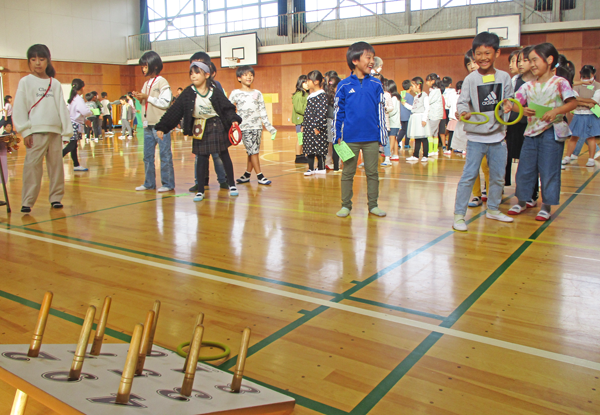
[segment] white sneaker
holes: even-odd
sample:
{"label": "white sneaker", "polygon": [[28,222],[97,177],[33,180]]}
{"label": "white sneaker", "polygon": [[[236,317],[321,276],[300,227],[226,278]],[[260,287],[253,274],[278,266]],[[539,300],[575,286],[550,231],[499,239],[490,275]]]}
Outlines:
{"label": "white sneaker", "polygon": [[326,173],[326,169],[321,169],[323,170],[316,170],[315,169],[314,174],[325,175]]}
{"label": "white sneaker", "polygon": [[593,158],[589,158],[585,166],[588,167],[594,167],[595,165],[595,160]]}
{"label": "white sneaker", "polygon": [[148,188],[147,188],[143,185],[139,186],[134,189],[137,191],[141,191],[148,190]]}
{"label": "white sneaker", "polygon": [[80,165],[81,166],[74,167],[73,170],[76,171],[88,171],[88,169]]}
{"label": "white sneaker", "polygon": [[316,174],[316,170],[306,170],[308,171],[304,172],[304,176],[310,176],[314,174]]}
{"label": "white sneaker", "polygon": [[445,155],[451,155],[452,153],[452,151],[450,150],[446,150],[442,153]]}
{"label": "white sneaker", "polygon": [[412,161],[416,161],[420,160],[416,157],[412,156],[407,158],[406,159],[407,162]]}
{"label": "white sneaker", "polygon": [[576,161],[578,159],[578,155],[574,155],[574,154],[570,156],[571,161]]}
{"label": "white sneaker", "polygon": [[427,162],[428,160],[428,158],[427,157],[423,157],[421,160],[421,162]]}
{"label": "white sneaker", "polygon": [[118,139],[123,140],[127,137],[124,136],[122,135],[118,137]]}
{"label": "white sneaker", "polygon": [[172,190],[174,190],[165,186],[161,186],[157,191],[158,193],[162,193],[167,192]]}
{"label": "white sneaker", "polygon": [[381,163],[381,166],[392,166],[392,163],[389,161],[385,161]]}
{"label": "white sneaker", "polygon": [[454,230],[462,232],[466,232],[468,230],[466,222],[464,218],[464,215],[459,215],[455,214],[454,223],[453,221],[453,226],[452,226]]}
{"label": "white sneaker", "polygon": [[496,220],[503,222],[513,222],[514,220],[512,217],[508,216],[503,213],[499,211],[492,211],[488,210],[486,213],[486,218]]}
{"label": "white sneaker", "polygon": [[570,156],[566,156],[562,161],[562,165],[566,165],[570,163],[571,159],[571,157]]}
{"label": "white sneaker", "polygon": [[129,135],[127,138],[130,140],[134,139],[133,138],[133,136]]}
{"label": "white sneaker", "polygon": [[566,166],[565,165],[561,165],[561,170],[566,170]]}

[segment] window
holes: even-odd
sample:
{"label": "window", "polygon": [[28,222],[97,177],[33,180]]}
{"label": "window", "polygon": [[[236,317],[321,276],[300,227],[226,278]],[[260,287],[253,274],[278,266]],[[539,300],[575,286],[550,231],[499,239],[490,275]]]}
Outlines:
{"label": "window", "polygon": [[385,12],[388,13],[398,13],[405,12],[405,2],[404,0],[398,1],[399,0],[394,0],[392,1],[386,1],[385,4]]}

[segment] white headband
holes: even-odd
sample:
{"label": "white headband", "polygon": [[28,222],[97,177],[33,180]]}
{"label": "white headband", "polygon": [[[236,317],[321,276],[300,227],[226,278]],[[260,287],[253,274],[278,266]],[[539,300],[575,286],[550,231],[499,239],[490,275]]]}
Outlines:
{"label": "white headband", "polygon": [[202,62],[198,61],[195,61],[190,64],[190,70],[193,66],[197,66],[198,67],[206,73],[210,74],[210,70],[209,66]]}

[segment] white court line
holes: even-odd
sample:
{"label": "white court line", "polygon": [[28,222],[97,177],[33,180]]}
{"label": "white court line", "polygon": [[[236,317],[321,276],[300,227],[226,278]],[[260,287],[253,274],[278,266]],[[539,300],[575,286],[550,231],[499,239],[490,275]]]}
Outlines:
{"label": "white court line", "polygon": [[600,260],[598,259],[587,258],[583,257],[579,257],[575,256],[565,255],[567,257],[586,260],[596,261],[600,262]]}
{"label": "white court line", "polygon": [[192,270],[134,257],[47,238],[6,229],[0,228],[1,233],[17,236],[83,251],[103,256],[175,272],[226,284],[233,285],[271,294],[344,311],[351,313],[400,324],[420,329],[493,346],[534,356],[600,371],[600,363],[526,346],[469,333],[453,329],[445,328],[432,324],[417,321],[380,312],[370,310],[295,293],[247,282],[230,279]]}

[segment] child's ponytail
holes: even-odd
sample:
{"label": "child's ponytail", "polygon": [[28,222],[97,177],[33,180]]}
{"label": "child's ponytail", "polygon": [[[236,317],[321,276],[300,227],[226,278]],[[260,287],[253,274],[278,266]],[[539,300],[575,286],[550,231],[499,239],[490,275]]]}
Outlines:
{"label": "child's ponytail", "polygon": [[85,85],[84,81],[80,79],[76,78],[72,80],[71,87],[72,88],[68,99],[67,101],[69,105],[73,100],[77,94],[77,91],[81,90]]}

